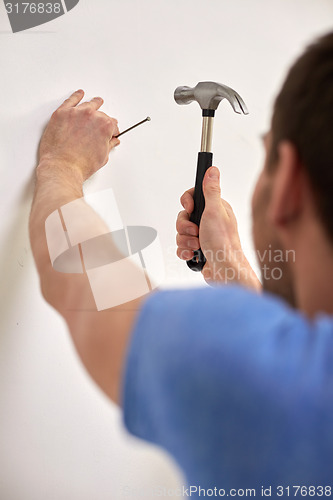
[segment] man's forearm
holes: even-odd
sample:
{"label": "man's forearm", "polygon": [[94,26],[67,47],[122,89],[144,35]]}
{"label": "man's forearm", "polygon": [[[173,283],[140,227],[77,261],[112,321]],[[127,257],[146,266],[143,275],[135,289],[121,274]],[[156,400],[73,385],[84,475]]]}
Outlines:
{"label": "man's forearm", "polygon": [[[120,383],[123,366],[123,362],[129,336],[133,322],[141,303],[141,299],[134,300],[126,304],[103,311],[97,311],[87,274],[61,273],[54,270],[51,263],[46,239],[45,222],[50,214],[64,205],[83,196],[82,187],[82,180],[78,172],[70,166],[58,165],[50,163],[37,167],[35,194],[31,211],[29,226],[30,237],[32,250],[40,278],[41,288],[45,300],[63,316],[69,328],[74,344],[85,367],[95,381],[109,397],[120,404]],[[85,216],[89,210],[89,221],[105,232],[105,222],[85,203]],[[108,286],[117,286],[111,282]]]}
{"label": "man's forearm", "polygon": [[[66,298],[63,293],[68,290],[73,280],[73,275],[69,274],[59,273],[53,270],[49,254],[46,237],[45,226],[45,221],[50,214],[64,205],[83,196],[83,192],[82,188],[83,184],[81,174],[70,166],[55,164],[50,161],[40,164],[36,170],[36,179],[35,192],[29,220],[29,231],[32,250],[35,261],[40,278],[40,282],[43,294],[46,300],[60,312],[65,308]],[[62,289],[62,294],[54,292],[60,292]]]}
{"label": "man's forearm", "polygon": [[[60,164],[56,164],[50,160],[42,162],[36,169],[35,186],[35,191],[30,215],[29,228],[33,253],[39,273],[45,268],[51,266],[45,235],[45,220],[51,213],[67,203],[68,203],[83,196],[83,186],[82,177],[79,172],[69,165]],[[42,245],[39,243],[46,243]]]}

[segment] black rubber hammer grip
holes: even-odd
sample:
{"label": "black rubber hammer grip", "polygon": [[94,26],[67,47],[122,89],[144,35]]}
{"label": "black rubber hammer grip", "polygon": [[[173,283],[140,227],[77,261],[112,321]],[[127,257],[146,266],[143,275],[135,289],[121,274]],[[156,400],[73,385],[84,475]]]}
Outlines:
{"label": "black rubber hammer grip", "polygon": [[[201,219],[205,206],[205,202],[202,185],[203,179],[206,172],[208,168],[212,166],[213,154],[209,152],[201,152],[198,154],[198,158],[194,196],[194,209],[190,217],[190,221],[195,223],[199,228]],[[187,261],[187,264],[190,269],[194,271],[200,272],[203,268],[206,262],[206,259],[201,249],[194,251],[194,257],[190,260]]]}

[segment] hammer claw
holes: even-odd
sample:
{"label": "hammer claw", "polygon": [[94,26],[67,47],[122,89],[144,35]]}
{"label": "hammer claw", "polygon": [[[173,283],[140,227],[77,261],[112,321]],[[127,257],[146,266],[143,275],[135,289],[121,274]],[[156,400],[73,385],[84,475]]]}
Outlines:
{"label": "hammer claw", "polygon": [[238,106],[237,107],[237,111],[234,106],[234,108],[235,112],[240,114],[242,113],[246,115],[249,114],[248,110],[245,103],[241,97],[240,95],[235,92],[234,97],[237,102]]}

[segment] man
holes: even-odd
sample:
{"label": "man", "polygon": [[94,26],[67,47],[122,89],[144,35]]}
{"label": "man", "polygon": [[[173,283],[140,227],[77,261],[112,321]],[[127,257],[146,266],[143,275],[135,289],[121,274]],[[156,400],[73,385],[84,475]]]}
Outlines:
{"label": "man", "polygon": [[[231,208],[220,196],[218,168],[212,167],[207,171],[203,185],[206,204],[199,229],[188,220],[193,207],[193,189],[180,198],[185,210],[179,214],[177,222],[178,255],[183,259],[191,259],[194,249],[201,247],[207,258],[204,274],[206,281],[222,285],[193,290],[159,291],[144,299],[137,299],[128,304],[97,312],[86,275],[57,273],[51,266],[45,235],[45,220],[53,211],[82,196],[83,182],[107,162],[110,150],[119,143],[117,122],[99,111],[103,102],[101,97],[80,105],[84,91],[77,91],[54,113],[41,141],[36,176],[36,189],[30,219],[30,239],[44,298],[65,318],[81,360],[93,378],[112,400],[123,406],[125,423],[130,432],[167,450],[183,469],[193,497],[213,490],[215,496],[244,496],[247,488],[259,496],[263,495],[261,488],[270,488],[271,496],[331,496],[333,448],[333,221],[332,215],[333,159],[332,135],[333,95],[333,36],[333,32],[310,46],[291,69],[275,104],[271,130],[265,137],[266,161],[253,195],[253,235],[262,270],[263,291],[241,250],[236,221]],[[236,285],[224,286],[231,276]]]}

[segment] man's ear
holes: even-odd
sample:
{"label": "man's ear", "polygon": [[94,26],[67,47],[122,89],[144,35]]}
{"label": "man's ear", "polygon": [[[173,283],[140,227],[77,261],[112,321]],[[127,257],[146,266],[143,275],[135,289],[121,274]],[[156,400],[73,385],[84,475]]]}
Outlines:
{"label": "man's ear", "polygon": [[299,215],[302,205],[302,170],[297,150],[295,146],[289,141],[282,141],[278,147],[278,158],[273,175],[271,198],[268,210],[268,217],[270,222],[275,226],[283,227],[289,222],[294,219]]}

